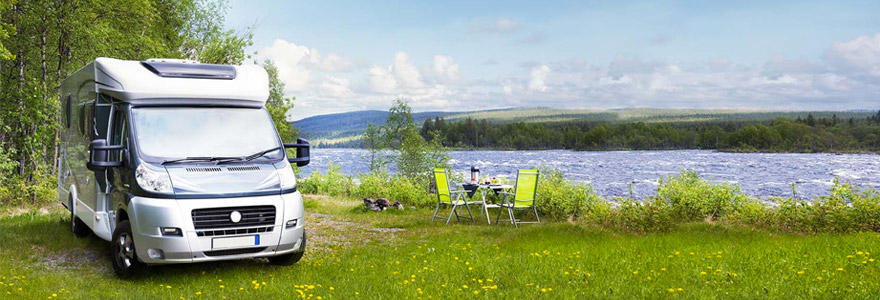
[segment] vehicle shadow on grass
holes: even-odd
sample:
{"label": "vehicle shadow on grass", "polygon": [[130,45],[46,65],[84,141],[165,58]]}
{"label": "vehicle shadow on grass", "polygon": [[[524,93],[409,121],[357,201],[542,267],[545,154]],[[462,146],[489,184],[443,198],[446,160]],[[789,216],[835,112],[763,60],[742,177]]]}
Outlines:
{"label": "vehicle shadow on grass", "polygon": [[[0,251],[5,260],[0,265],[10,268],[31,268],[48,272],[79,272],[83,271],[94,272],[109,278],[115,277],[111,264],[110,243],[92,234],[87,237],[79,238],[70,233],[70,217],[63,212],[54,210],[47,213],[31,213],[0,218],[0,239],[5,245]],[[156,277],[183,277],[207,274],[218,274],[244,272],[254,272],[254,273],[297,270],[297,266],[280,267],[269,264],[266,258],[245,259],[188,264],[158,265],[152,266],[142,275],[131,280],[134,281],[144,281]],[[308,252],[300,264],[307,262],[309,258]]]}

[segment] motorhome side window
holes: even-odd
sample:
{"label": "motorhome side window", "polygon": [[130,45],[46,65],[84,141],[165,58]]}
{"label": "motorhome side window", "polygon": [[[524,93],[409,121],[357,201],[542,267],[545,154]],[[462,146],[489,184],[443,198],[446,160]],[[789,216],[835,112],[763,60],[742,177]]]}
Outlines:
{"label": "motorhome side window", "polygon": [[81,134],[85,134],[85,118],[86,114],[85,112],[86,106],[84,105],[80,105],[79,108],[79,126]]}
{"label": "motorhome side window", "polygon": [[72,100],[70,95],[67,95],[62,98],[64,110],[63,117],[65,122],[66,128],[70,128],[71,126],[71,110]]}
{"label": "motorhome side window", "polygon": [[[110,144],[113,145],[127,145],[127,122],[124,111],[117,110],[114,114],[113,119],[113,129]],[[113,156],[115,161],[122,161],[124,151],[118,150]]]}

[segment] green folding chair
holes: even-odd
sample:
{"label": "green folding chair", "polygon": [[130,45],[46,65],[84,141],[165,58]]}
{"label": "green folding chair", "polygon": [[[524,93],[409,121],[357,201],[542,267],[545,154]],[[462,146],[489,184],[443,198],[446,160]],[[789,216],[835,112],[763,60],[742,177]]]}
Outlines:
{"label": "green folding chair", "polygon": [[[498,224],[502,210],[507,209],[509,216],[509,221],[518,228],[518,224],[532,224],[539,223],[540,221],[536,207],[536,201],[539,172],[535,169],[520,169],[518,172],[516,182],[514,189],[514,193],[502,192],[504,195],[503,202],[496,218],[496,224]],[[537,220],[534,222],[523,222],[515,218],[515,210],[527,210],[532,209]],[[513,201],[509,200],[512,195]]]}
{"label": "green folding chair", "polygon": [[469,204],[479,204],[483,202],[468,202],[467,197],[463,194],[467,191],[461,190],[450,190],[449,177],[446,169],[436,168],[433,172],[437,191],[438,203],[431,221],[434,221],[437,216],[442,205],[452,205],[452,210],[446,222],[447,225],[454,214],[459,222],[461,217],[457,211],[459,207],[464,206],[467,210],[470,218],[474,224],[475,220],[469,207]]}

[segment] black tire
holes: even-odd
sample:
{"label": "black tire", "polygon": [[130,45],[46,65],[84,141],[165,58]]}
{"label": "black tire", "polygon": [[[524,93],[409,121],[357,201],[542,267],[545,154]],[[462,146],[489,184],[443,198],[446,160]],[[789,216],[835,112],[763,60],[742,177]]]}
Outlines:
{"label": "black tire", "polygon": [[71,232],[77,237],[88,237],[92,232],[90,228],[79,218],[74,214],[75,210],[73,206],[73,200],[71,199],[69,203],[71,223]]}
{"label": "black tire", "polygon": [[274,265],[283,266],[287,266],[295,264],[301,260],[304,255],[306,247],[306,234],[307,233],[303,232],[302,243],[299,251],[297,251],[287,254],[271,257],[268,258],[270,264]]}
{"label": "black tire", "polygon": [[116,276],[124,279],[131,278],[140,274],[146,269],[146,265],[138,259],[130,223],[127,219],[119,223],[114,231],[111,243],[111,259]]}

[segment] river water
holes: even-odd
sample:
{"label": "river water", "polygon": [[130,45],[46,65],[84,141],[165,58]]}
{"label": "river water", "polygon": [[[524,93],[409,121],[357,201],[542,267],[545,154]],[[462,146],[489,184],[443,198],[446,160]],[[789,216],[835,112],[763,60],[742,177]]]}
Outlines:
{"label": "river water", "polygon": [[[629,196],[631,183],[634,196],[640,198],[655,194],[659,178],[677,174],[683,169],[695,170],[702,177],[718,182],[737,183],[746,194],[762,197],[775,196],[789,197],[793,194],[791,184],[796,183],[796,197],[803,200],[828,193],[835,177],[862,187],[880,187],[880,154],[841,154],[759,153],[728,153],[702,150],[581,152],[562,150],[524,151],[481,151],[449,151],[454,171],[467,173],[472,165],[479,167],[483,175],[498,176],[505,175],[512,179],[516,177],[516,170],[521,168],[548,167],[560,170],[570,179],[592,185],[595,191],[602,196]],[[303,177],[316,170],[327,171],[329,162],[340,165],[342,172],[349,175],[356,175],[360,172],[368,172],[368,166],[363,157],[367,152],[361,149],[316,149],[311,150],[311,165],[301,169]]]}

